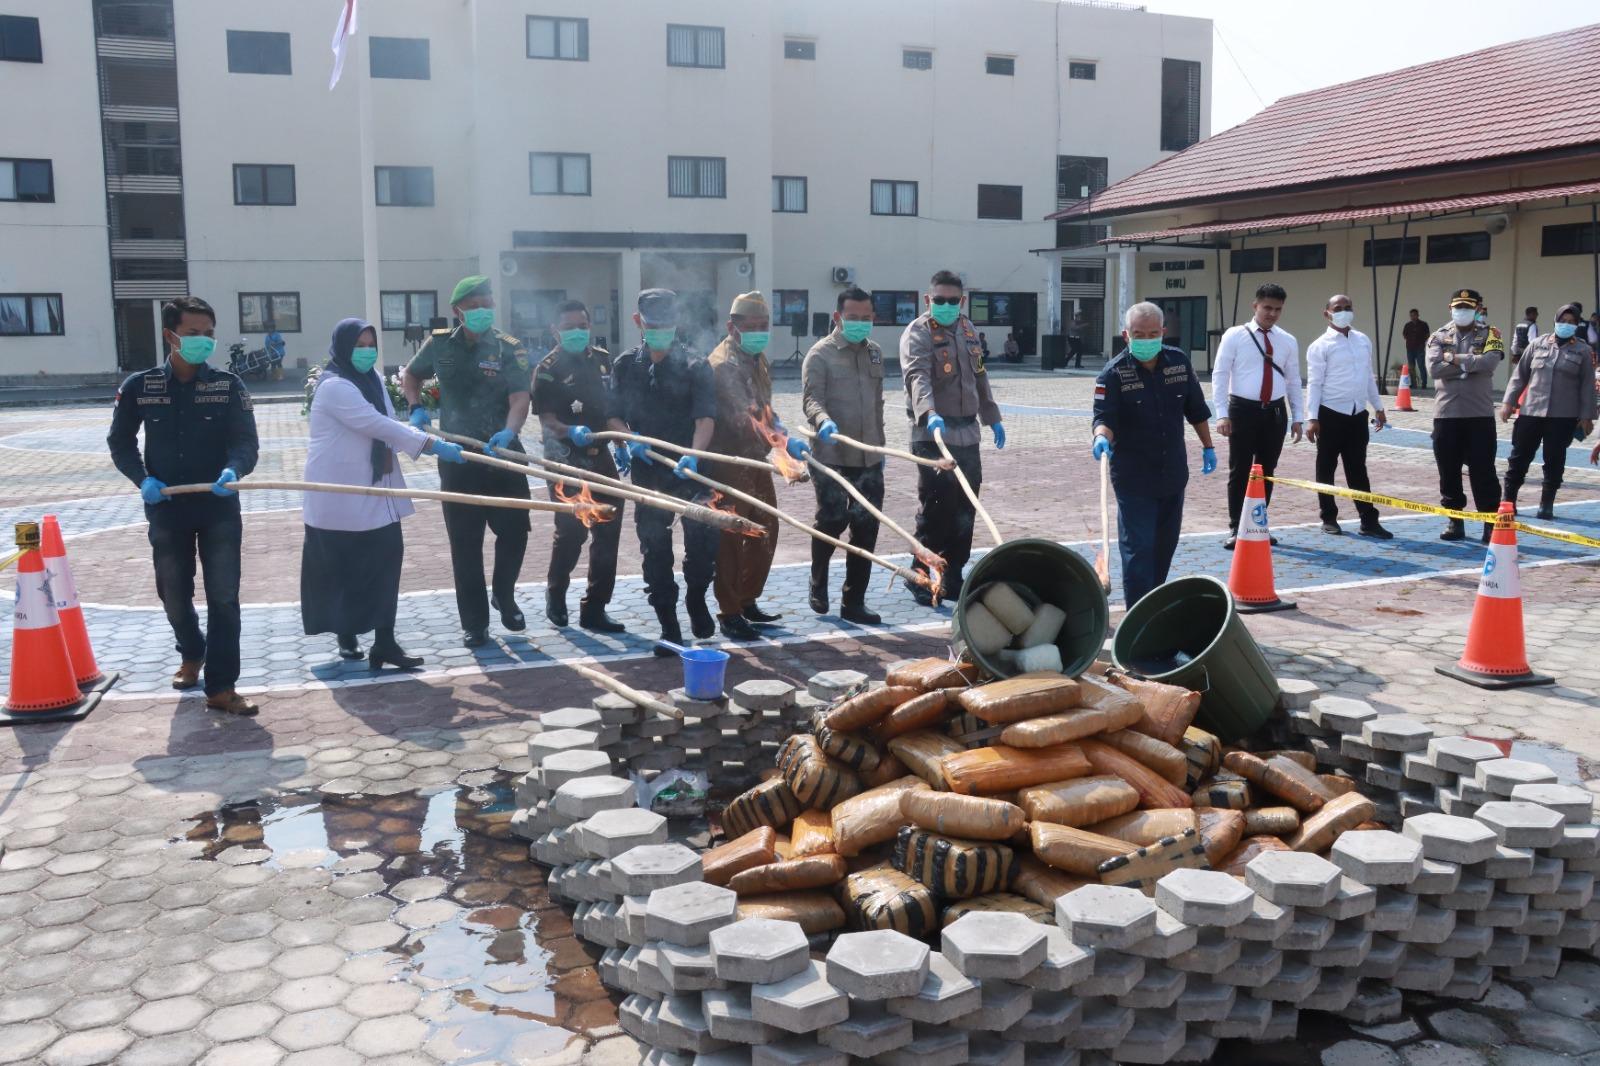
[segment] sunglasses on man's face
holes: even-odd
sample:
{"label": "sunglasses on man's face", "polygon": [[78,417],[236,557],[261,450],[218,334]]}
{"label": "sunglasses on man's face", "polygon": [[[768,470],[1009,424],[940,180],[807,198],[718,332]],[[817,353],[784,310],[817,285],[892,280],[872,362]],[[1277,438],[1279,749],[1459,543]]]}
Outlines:
{"label": "sunglasses on man's face", "polygon": [[958,296],[954,297],[944,296],[931,296],[931,303],[935,305],[960,305],[962,297]]}

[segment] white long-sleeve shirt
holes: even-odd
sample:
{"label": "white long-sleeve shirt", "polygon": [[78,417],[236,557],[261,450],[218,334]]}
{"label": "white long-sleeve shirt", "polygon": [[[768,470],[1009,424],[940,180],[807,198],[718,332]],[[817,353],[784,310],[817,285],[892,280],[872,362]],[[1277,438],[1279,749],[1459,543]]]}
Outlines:
{"label": "white long-sleeve shirt", "polygon": [[[333,374],[324,373],[317,384],[310,412],[310,433],[305,471],[306,481],[364,486],[372,485],[371,442],[376,439],[415,459],[429,440],[429,435],[393,418],[393,409],[385,391],[385,414],[379,414],[352,382]],[[303,518],[306,525],[325,530],[358,531],[380,528],[414,513],[414,507],[407,498],[373,497],[310,491],[304,494]],[[405,480],[397,463],[376,485],[387,488],[405,488]]]}
{"label": "white long-sleeve shirt", "polygon": [[1254,321],[1229,328],[1222,336],[1212,374],[1214,408],[1225,418],[1231,396],[1249,402],[1259,402],[1265,360],[1262,354],[1270,337],[1272,351],[1271,360],[1277,369],[1272,372],[1271,400],[1287,398],[1292,422],[1302,422],[1304,418],[1298,343],[1292,335],[1275,326],[1263,333]]}
{"label": "white long-sleeve shirt", "polygon": [[1307,348],[1308,392],[1306,408],[1310,419],[1316,419],[1321,406],[1342,414],[1352,415],[1365,410],[1370,405],[1374,411],[1382,411],[1383,405],[1372,368],[1372,345],[1367,335],[1352,329],[1346,334],[1330,327]]}

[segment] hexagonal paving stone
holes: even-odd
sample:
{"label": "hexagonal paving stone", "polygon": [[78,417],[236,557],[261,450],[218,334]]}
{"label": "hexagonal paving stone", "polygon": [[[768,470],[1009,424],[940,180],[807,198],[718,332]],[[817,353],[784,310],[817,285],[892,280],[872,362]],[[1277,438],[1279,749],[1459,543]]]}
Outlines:
{"label": "hexagonal paving stone", "polygon": [[415,1008],[422,998],[422,991],[413,985],[402,982],[391,981],[360,986],[347,996],[343,1004],[345,1009],[359,1018],[369,1019],[404,1013]]}
{"label": "hexagonal paving stone", "polygon": [[818,1041],[825,1046],[858,1058],[869,1058],[903,1046],[913,1040],[913,1023],[909,1019],[890,1014],[882,1004],[852,1001],[850,1018],[843,1022],[825,1029],[818,1034]]}
{"label": "hexagonal paving stone", "polygon": [[1583,788],[1577,786],[1548,783],[1526,783],[1517,785],[1512,791],[1512,800],[1536,803],[1561,813],[1569,824],[1580,825],[1591,822],[1594,814],[1594,795]]}
{"label": "hexagonal paving stone", "polygon": [[210,1006],[196,996],[180,996],[146,1004],[129,1016],[124,1024],[136,1034],[142,1037],[150,1037],[174,1033],[190,1029],[199,1024],[211,1011]]}
{"label": "hexagonal paving stone", "polygon": [[794,686],[780,680],[750,680],[738,684],[733,691],[733,697],[741,706],[755,711],[784,710],[794,705],[796,691]]}
{"label": "hexagonal paving stone", "polygon": [[701,863],[698,853],[680,844],[635,846],[610,861],[613,886],[620,895],[647,895],[656,889],[698,880],[701,874]]}
{"label": "hexagonal paving stone", "polygon": [[633,847],[665,843],[668,835],[667,819],[652,811],[631,807],[623,809],[601,811],[575,826],[575,831],[579,845],[590,854],[603,858],[614,858]]}
{"label": "hexagonal paving stone", "polygon": [[357,1024],[357,1019],[341,1009],[330,1007],[287,1015],[271,1030],[271,1039],[290,1051],[300,1051],[341,1042]]}
{"label": "hexagonal paving stone", "polygon": [[272,1002],[288,1013],[312,1010],[336,1005],[350,992],[350,986],[336,977],[328,975],[293,980],[280,986],[272,995]]}
{"label": "hexagonal paving stone", "polygon": [[316,976],[333,973],[346,960],[346,953],[330,945],[319,944],[288,949],[270,961],[271,969],[289,979]]}
{"label": "hexagonal paving stone", "polygon": [[1102,947],[1114,949],[1128,947],[1155,931],[1157,912],[1155,905],[1136,889],[1099,885],[1087,885],[1056,899],[1056,922],[1073,942],[1081,946]]}
{"label": "hexagonal paving stone", "polygon": [[590,731],[569,729],[558,729],[540,733],[530,738],[527,743],[528,755],[532,766],[540,766],[545,757],[560,751],[593,750],[597,748],[598,734]]}
{"label": "hexagonal paving stone", "polygon": [[40,1060],[48,1066],[96,1066],[103,1063],[110,1063],[133,1042],[134,1036],[121,1028],[102,1028],[68,1034],[50,1046]]}
{"label": "hexagonal paving stone", "polygon": [[1378,711],[1365,701],[1336,696],[1321,696],[1311,701],[1309,708],[1314,721],[1325,728],[1342,733],[1360,735],[1364,724],[1378,716]]}
{"label": "hexagonal paving stone", "polygon": [[407,1016],[403,1017],[390,1017],[360,1022],[343,1042],[343,1046],[365,1056],[396,1055],[419,1048],[430,1033],[428,1023],[420,1018]]}
{"label": "hexagonal paving stone", "polygon": [[1477,784],[1498,796],[1509,798],[1516,787],[1522,784],[1553,783],[1558,779],[1553,770],[1541,764],[1523,760],[1505,758],[1480,762],[1476,766],[1474,779]]}
{"label": "hexagonal paving stone", "polygon": [[1433,727],[1415,719],[1398,715],[1381,715],[1363,723],[1361,735],[1364,742],[1377,750],[1404,753],[1425,751],[1434,734]]}
{"label": "hexagonal paving stone", "polygon": [[1401,885],[1409,884],[1421,871],[1424,859],[1422,846],[1418,841],[1387,830],[1342,833],[1335,841],[1330,852],[1330,860],[1354,880],[1370,886]]}
{"label": "hexagonal paving stone", "polygon": [[1281,907],[1318,906],[1329,903],[1337,894],[1341,875],[1339,867],[1313,854],[1283,851],[1263,853],[1251,861],[1246,868],[1246,883],[1268,901]]}
{"label": "hexagonal paving stone", "polygon": [[189,995],[199,991],[212,977],[211,972],[201,963],[187,963],[174,966],[162,967],[148,972],[134,983],[132,991],[146,1000],[155,1000],[174,996]]}
{"label": "hexagonal paving stone", "polygon": [[575,822],[585,820],[600,811],[632,808],[635,801],[635,789],[631,781],[616,777],[604,776],[576,778],[565,783],[556,790],[550,801],[551,810]]}
{"label": "hexagonal paving stone", "polygon": [[807,684],[807,692],[815,698],[823,700],[833,700],[854,689],[867,683],[869,679],[866,674],[852,670],[835,670],[820,672],[811,676]]}
{"label": "hexagonal paving stone", "polygon": [[225,1043],[243,1040],[264,1035],[282,1018],[282,1011],[266,1003],[242,1003],[217,1009],[201,1025],[200,1030],[206,1037],[218,1043]]}
{"label": "hexagonal paving stone", "polygon": [[1094,962],[1094,950],[1074,944],[1058,926],[1043,926],[1046,938],[1046,953],[1043,962],[1023,979],[1030,987],[1043,992],[1058,992],[1066,990],[1091,974]]}
{"label": "hexagonal paving stone", "polygon": [[840,934],[825,959],[829,982],[857,1000],[875,1001],[917,994],[928,973],[930,949],[924,944],[891,929]]}
{"label": "hexagonal paving stone", "polygon": [[941,949],[944,956],[967,978],[1016,980],[1030,972],[1043,961],[1046,947],[1044,934],[1040,925],[1020,914],[975,912],[965,915],[942,930]]}
{"label": "hexagonal paving stone", "polygon": [[1429,743],[1427,750],[1429,762],[1438,769],[1468,776],[1474,775],[1476,765],[1480,762],[1503,758],[1503,752],[1496,746],[1487,742],[1459,736],[1433,738]]}
{"label": "hexagonal paving stone", "polygon": [[566,707],[543,712],[528,725],[536,734],[564,729],[572,729],[598,733],[602,725],[602,718],[599,712],[591,708]]}
{"label": "hexagonal paving stone", "polygon": [[1474,817],[1492,829],[1502,845],[1512,848],[1550,848],[1562,842],[1565,819],[1561,813],[1531,802],[1506,800],[1484,803]]}
{"label": "hexagonal paving stone", "polygon": [[552,792],[567,782],[578,778],[611,775],[612,765],[610,756],[603,751],[595,750],[572,750],[548,755],[539,766],[537,773],[545,789]]}
{"label": "hexagonal paving stone", "polygon": [[212,1049],[201,1062],[200,1066],[273,1066],[283,1060],[286,1052],[264,1037],[253,1040],[225,1045]]}
{"label": "hexagonal paving stone", "polygon": [[806,967],[797,974],[774,983],[753,986],[751,992],[751,1009],[755,1020],[792,1033],[809,1033],[845,1020],[849,1015],[849,1002],[845,994],[828,983],[823,962],[808,959]]}
{"label": "hexagonal paving stone", "polygon": [[1171,916],[1188,925],[1229,927],[1245,920],[1251,914],[1253,892],[1231,876],[1222,872],[1193,869],[1179,869],[1165,875],[1156,883],[1155,902]]}
{"label": "hexagonal paving stone", "polygon": [[809,941],[799,923],[769,919],[747,918],[714,929],[708,938],[716,975],[719,979],[754,984],[772,983],[802,972],[809,958]]}
{"label": "hexagonal paving stone", "polygon": [[1421,843],[1426,859],[1465,865],[1484,861],[1494,856],[1498,843],[1495,833],[1488,826],[1468,818],[1439,814],[1422,814],[1406,819],[1402,827],[1402,834]]}

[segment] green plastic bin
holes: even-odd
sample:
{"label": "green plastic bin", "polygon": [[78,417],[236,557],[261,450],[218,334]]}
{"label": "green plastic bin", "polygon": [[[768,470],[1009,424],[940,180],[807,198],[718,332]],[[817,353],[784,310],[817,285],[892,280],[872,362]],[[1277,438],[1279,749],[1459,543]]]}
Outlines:
{"label": "green plastic bin", "polygon": [[[1062,609],[1067,616],[1055,643],[1060,651],[1065,675],[1077,676],[1088,668],[1103,648],[1109,626],[1109,604],[1092,566],[1076,552],[1053,541],[1031,538],[1009,541],[989,551],[968,572],[954,612],[955,635],[966,645],[965,613],[969,598],[981,595],[986,585],[1006,580],[1035,605],[1048,602]],[[968,654],[991,675],[1000,678],[1010,677],[1017,671],[989,656],[981,655],[969,647]]]}
{"label": "green plastic bin", "polygon": [[1213,576],[1190,576],[1173,580],[1149,592],[1128,610],[1112,642],[1112,656],[1115,666],[1137,676],[1202,692],[1196,724],[1230,742],[1250,735],[1265,724],[1278,705],[1281,694],[1277,680],[1235,606],[1230,590]]}

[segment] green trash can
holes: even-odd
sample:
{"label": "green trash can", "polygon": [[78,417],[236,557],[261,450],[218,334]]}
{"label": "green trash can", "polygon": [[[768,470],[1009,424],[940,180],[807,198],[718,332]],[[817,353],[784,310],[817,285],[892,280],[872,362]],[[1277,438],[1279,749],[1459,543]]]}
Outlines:
{"label": "green trash can", "polygon": [[[1066,619],[1055,643],[1060,651],[1065,675],[1076,676],[1088,668],[1103,648],[1109,626],[1109,604],[1092,566],[1075,551],[1050,540],[1029,538],[1009,541],[989,551],[969,570],[954,612],[954,632],[966,646],[965,613],[969,600],[982,595],[986,586],[997,581],[1007,581],[1034,607],[1046,602],[1064,610]],[[982,655],[969,647],[970,656],[991,675],[1003,679],[1018,672],[991,656]]]}
{"label": "green trash can", "polygon": [[1128,610],[1112,642],[1112,656],[1115,666],[1137,676],[1202,692],[1202,700],[1195,724],[1229,742],[1249,736],[1266,723],[1282,696],[1277,680],[1239,614],[1228,587],[1212,576],[1190,576],[1173,580],[1149,592]]}

